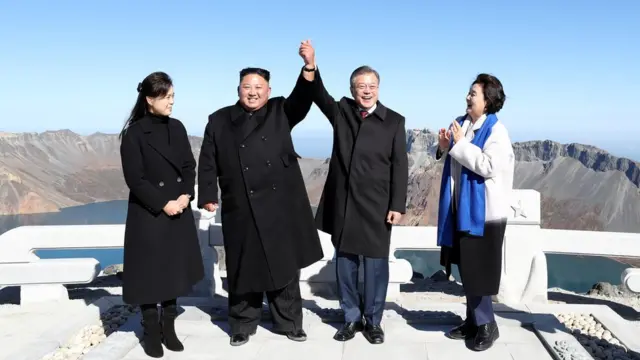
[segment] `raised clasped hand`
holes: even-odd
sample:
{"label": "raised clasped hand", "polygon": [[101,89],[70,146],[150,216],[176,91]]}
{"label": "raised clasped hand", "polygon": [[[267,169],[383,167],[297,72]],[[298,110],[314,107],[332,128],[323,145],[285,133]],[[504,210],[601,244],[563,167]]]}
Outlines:
{"label": "raised clasped hand", "polygon": [[305,66],[310,67],[315,67],[315,51],[312,45],[310,40],[306,40],[302,42],[301,43],[299,50],[299,54],[302,58],[304,60]]}

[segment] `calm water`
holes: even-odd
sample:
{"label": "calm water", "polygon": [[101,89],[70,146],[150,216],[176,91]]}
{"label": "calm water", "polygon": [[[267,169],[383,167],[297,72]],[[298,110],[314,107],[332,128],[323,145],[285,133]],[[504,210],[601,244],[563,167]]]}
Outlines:
{"label": "calm water", "polygon": [[[620,284],[620,273],[628,266],[606,258],[598,257],[583,257],[551,254],[546,256],[549,270],[548,281],[549,287],[558,287],[577,292],[586,292],[596,283],[602,281],[614,284]],[[18,226],[29,225],[70,225],[93,224],[123,224],[126,216],[126,201],[120,200],[90,204],[81,206],[66,208],[57,213],[52,213],[29,215],[20,215],[0,216],[0,234]],[[43,250],[36,253],[43,258],[92,257],[98,260],[103,268],[109,265],[122,263],[123,259],[122,250],[114,249],[107,250]],[[442,268],[439,264],[439,253],[435,251],[398,251],[395,257],[407,259],[412,265],[414,271],[423,274],[426,278]],[[460,278],[454,266],[453,272],[455,277]]]}

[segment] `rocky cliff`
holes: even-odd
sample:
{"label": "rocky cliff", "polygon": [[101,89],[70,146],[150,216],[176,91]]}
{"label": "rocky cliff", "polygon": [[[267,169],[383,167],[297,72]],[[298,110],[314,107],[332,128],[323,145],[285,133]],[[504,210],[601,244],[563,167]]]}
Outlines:
{"label": "rocky cliff", "polygon": [[[640,165],[632,160],[615,157],[603,150],[591,146],[578,144],[561,144],[547,140],[514,143],[516,157],[515,188],[534,188],[542,193],[542,214],[544,227],[574,229],[640,232]],[[110,200],[125,199],[128,193],[122,177],[117,135],[99,133],[83,136],[67,130],[39,133],[0,133],[0,214],[51,212],[63,207]],[[427,129],[412,129],[407,131],[407,150],[410,168],[408,191],[408,213],[404,220],[406,225],[432,225],[436,223],[442,165],[436,162],[434,157],[437,145],[437,134]],[[328,159],[301,159],[300,164],[312,205],[318,203],[328,171]],[[198,159],[202,139],[198,137],[189,137],[194,155]]]}
{"label": "rocky cliff", "polygon": [[[632,232],[640,232],[640,163],[628,159],[618,158],[601,149],[592,146],[579,144],[563,144],[546,140],[522,142],[513,144],[516,161],[514,187],[522,189],[535,189],[542,194],[542,215],[543,227],[551,228]],[[405,220],[412,225],[424,224],[435,225],[437,220],[437,204],[440,187],[441,165],[433,162],[438,135],[428,130],[408,130],[407,136],[409,159],[421,159],[414,162],[410,169],[409,184],[409,213]]]}

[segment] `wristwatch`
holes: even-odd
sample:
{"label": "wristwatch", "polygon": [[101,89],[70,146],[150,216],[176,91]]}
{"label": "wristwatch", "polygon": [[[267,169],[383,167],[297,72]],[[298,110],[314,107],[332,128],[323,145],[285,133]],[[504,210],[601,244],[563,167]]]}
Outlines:
{"label": "wristwatch", "polygon": [[315,72],[316,70],[316,68],[315,67],[311,69],[310,69],[305,66],[303,67],[303,71],[310,72]]}

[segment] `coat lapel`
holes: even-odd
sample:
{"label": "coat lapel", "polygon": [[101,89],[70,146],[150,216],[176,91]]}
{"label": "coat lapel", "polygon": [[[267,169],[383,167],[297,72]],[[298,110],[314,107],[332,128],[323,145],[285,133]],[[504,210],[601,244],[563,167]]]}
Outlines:
{"label": "coat lapel", "polygon": [[151,123],[151,119],[141,119],[141,125],[148,144],[170,163],[181,173],[182,169],[180,162],[178,160],[178,153],[175,152],[175,148],[172,149],[168,144],[176,144],[177,141],[181,141],[177,137],[177,130],[173,121],[169,120],[168,127],[169,141],[165,138],[166,134],[162,132],[154,131],[155,126]]}
{"label": "coat lapel", "polygon": [[265,121],[268,111],[268,103],[260,109],[251,115],[242,108],[238,101],[232,109],[231,114],[231,119],[236,137],[239,141],[243,141],[258,127]]}

